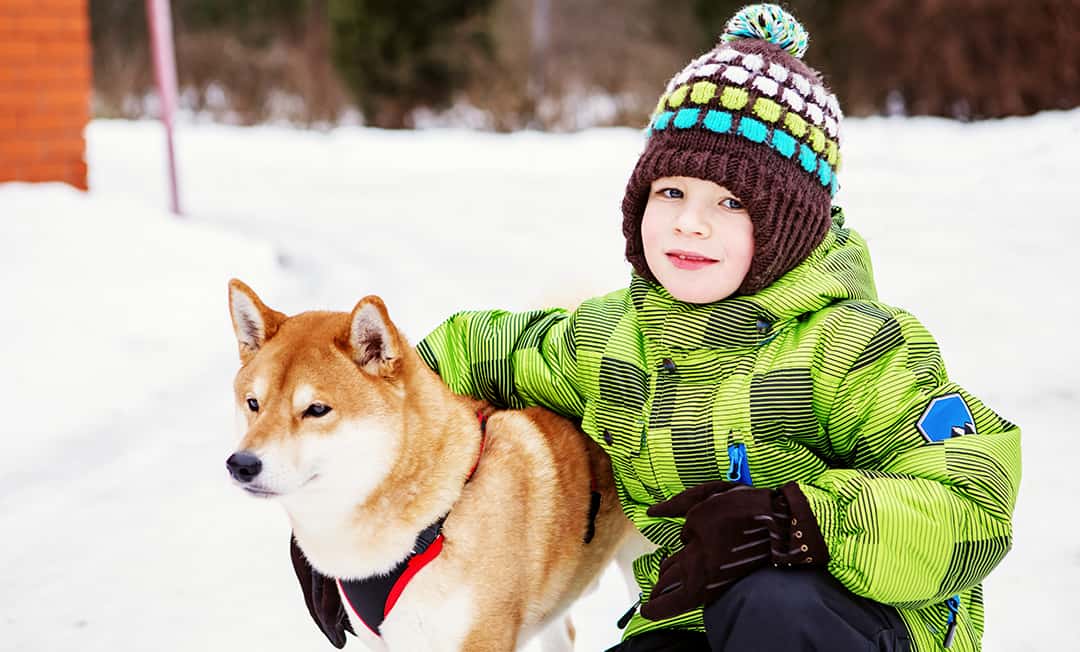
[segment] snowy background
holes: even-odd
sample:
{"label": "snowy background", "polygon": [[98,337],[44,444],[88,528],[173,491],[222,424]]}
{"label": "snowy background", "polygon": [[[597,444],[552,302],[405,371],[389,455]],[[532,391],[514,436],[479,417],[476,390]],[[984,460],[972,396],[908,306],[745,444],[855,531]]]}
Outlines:
{"label": "snowy background", "polygon": [[[366,293],[381,294],[398,324],[415,341],[456,309],[496,307],[518,309],[579,300],[626,284],[619,201],[642,138],[633,130],[593,130],[574,135],[496,135],[443,130],[398,133],[350,127],[325,132],[187,124],[177,134],[185,219],[167,214],[162,133],[159,124],[97,121],[88,129],[89,194],[58,185],[0,184],[0,533],[0,650],[332,650],[308,619],[287,555],[288,526],[278,506],[246,497],[229,484],[223,461],[235,446],[230,383],[238,363],[226,306],[226,280],[241,277],[278,310],[349,309]],[[1080,525],[1074,515],[1080,459],[1080,360],[1076,332],[1080,311],[1075,270],[1080,218],[1076,176],[1080,168],[1080,110],[970,125],[934,119],[847,120],[840,205],[871,245],[881,298],[921,317],[939,340],[952,376],[1024,430],[1024,477],[1015,519],[1015,549],[988,580],[986,650],[1060,650],[1075,646],[1073,605],[1080,582]],[[610,573],[597,592],[576,610],[580,650],[600,650],[616,641],[613,622],[628,606],[620,582]]]}

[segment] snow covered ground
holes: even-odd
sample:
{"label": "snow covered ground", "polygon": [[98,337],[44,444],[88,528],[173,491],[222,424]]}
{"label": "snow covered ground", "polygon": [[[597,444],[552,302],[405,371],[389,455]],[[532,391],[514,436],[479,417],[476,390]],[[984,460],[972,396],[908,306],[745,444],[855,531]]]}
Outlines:
{"label": "snow covered ground", "polygon": [[[55,185],[0,184],[0,424],[0,650],[329,650],[307,617],[287,558],[287,524],[278,507],[244,497],[228,483],[223,462],[234,446],[230,390],[237,359],[226,307],[226,281],[235,275],[252,285],[272,306],[290,313],[315,308],[348,310],[364,294],[382,294],[394,318],[415,341],[456,309],[569,303],[625,284],[619,208],[623,185],[642,142],[632,130],[596,130],[574,135],[491,135],[449,130],[402,133],[350,128],[323,133],[276,128],[181,127],[178,138],[185,219],[167,215],[160,127],[155,123],[93,122],[88,131],[90,194]],[[1080,465],[1080,359],[1075,331],[1080,313],[1073,253],[1080,239],[1080,202],[1076,198],[1080,110],[972,125],[927,119],[848,120],[840,204],[871,244],[882,299],[912,310],[938,337],[953,377],[1024,429],[1025,473],[1015,520],[1016,548],[987,582],[987,651],[1068,649],[1075,645],[1072,605],[1080,588],[1080,526],[1073,515],[1079,493],[1073,480]],[[619,580],[609,574],[595,596],[576,610],[580,650],[599,650],[615,641],[613,622],[627,606]]]}

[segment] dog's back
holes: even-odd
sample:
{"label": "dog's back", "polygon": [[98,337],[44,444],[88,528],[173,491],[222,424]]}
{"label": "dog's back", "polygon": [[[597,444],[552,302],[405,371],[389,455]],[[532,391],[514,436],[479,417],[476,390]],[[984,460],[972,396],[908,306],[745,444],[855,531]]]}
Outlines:
{"label": "dog's back", "polygon": [[[473,481],[466,489],[446,525],[447,540],[456,539],[465,553],[458,571],[467,574],[483,573],[473,581],[479,586],[500,587],[501,598],[487,601],[487,612],[476,614],[481,622],[498,622],[514,612],[520,613],[520,626],[528,635],[565,610],[597,578],[631,528],[617,503],[608,457],[571,422],[540,408],[494,413],[489,422],[489,443]],[[463,650],[511,649],[487,636],[485,627],[478,629]],[[593,510],[593,491],[600,499]],[[510,610],[506,602],[516,602]]]}

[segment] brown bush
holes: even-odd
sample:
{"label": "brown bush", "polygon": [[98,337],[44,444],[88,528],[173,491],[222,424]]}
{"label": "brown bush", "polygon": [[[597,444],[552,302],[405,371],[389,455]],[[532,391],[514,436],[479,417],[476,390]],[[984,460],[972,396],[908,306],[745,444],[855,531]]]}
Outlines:
{"label": "brown bush", "polygon": [[852,45],[846,56],[837,61],[834,73],[841,96],[860,113],[887,111],[891,92],[893,102],[902,101],[904,112],[969,119],[1024,115],[1047,109],[1064,109],[1080,105],[1080,0],[915,0],[899,3],[876,0],[846,15],[836,38]]}
{"label": "brown bush", "polygon": [[[848,114],[858,115],[897,112],[971,119],[1030,114],[1042,110],[1080,106],[1080,0],[830,0],[789,0],[786,4],[812,35],[806,62],[823,72]],[[720,32],[731,8],[717,9],[718,0],[697,0],[699,7],[709,7],[703,18],[705,32]]]}
{"label": "brown bush", "polygon": [[[289,24],[210,28],[185,24],[182,14],[173,20],[178,79],[182,106],[225,122],[253,124],[270,120],[285,120],[299,124],[334,123],[352,106],[330,60],[325,0],[308,0],[299,21]],[[98,0],[91,3],[94,75],[95,114],[104,117],[138,118],[152,113],[151,106],[141,100],[154,91],[154,80],[146,34],[146,19],[141,0],[106,1]]]}

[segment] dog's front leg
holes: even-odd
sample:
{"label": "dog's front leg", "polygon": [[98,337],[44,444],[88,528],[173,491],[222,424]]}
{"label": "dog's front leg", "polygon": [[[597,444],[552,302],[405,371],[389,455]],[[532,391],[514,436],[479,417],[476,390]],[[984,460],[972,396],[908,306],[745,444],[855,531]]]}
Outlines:
{"label": "dog's front leg", "polygon": [[574,648],[575,630],[570,615],[566,614],[562,617],[553,619],[536,637],[542,652],[572,652]]}

